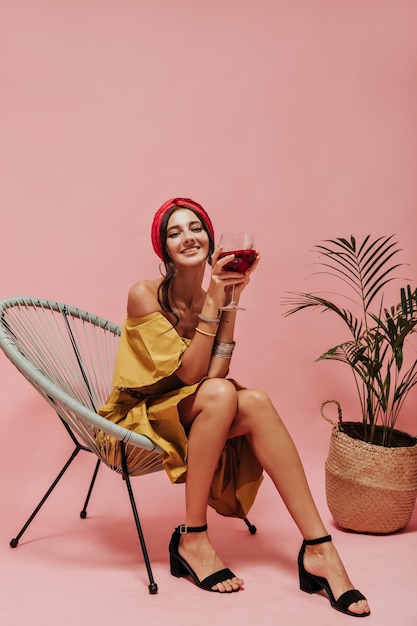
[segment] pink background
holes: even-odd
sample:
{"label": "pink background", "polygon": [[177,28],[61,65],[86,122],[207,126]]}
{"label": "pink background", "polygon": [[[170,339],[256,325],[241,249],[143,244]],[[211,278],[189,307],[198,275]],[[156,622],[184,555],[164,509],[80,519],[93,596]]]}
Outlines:
{"label": "pink background", "polygon": [[[396,234],[403,250],[404,276],[416,285],[417,43],[417,4],[412,0],[210,0],[84,0],[0,0],[0,133],[2,237],[0,248],[0,296],[31,295],[64,301],[122,323],[127,290],[138,278],[158,276],[158,260],[151,249],[149,233],[153,212],[170,196],[186,195],[202,203],[211,215],[217,232],[235,227],[253,230],[263,260],[242,300],[248,311],[239,313],[238,346],[232,372],[243,384],[267,388],[286,420],[303,455],[315,494],[331,526],[323,494],[323,467],[331,429],[318,413],[321,401],[335,396],[342,402],[346,419],[358,419],[351,375],[340,366],[313,361],[323,351],[346,336],[333,319],[307,314],[285,319],[280,301],[286,291],[320,289],[320,282],[310,280],[313,245],[328,237]],[[106,593],[114,592],[114,613],[100,612],[100,623],[113,623],[117,605],[128,588],[128,616],[135,617],[138,586],[142,601],[162,622],[168,609],[172,623],[187,624],[181,611],[182,590],[198,610],[201,593],[168,577],[166,547],[170,533],[182,514],[182,496],[160,475],[142,480],[144,518],[161,532],[149,538],[165,593],[149,599],[130,542],[116,531],[123,523],[132,533],[127,501],[114,475],[104,471],[95,506],[97,518],[91,541],[102,531],[104,539],[95,556],[85,558],[87,532],[62,511],[73,494],[81,503],[86,479],[81,471],[81,497],[72,478],[28,533],[32,544],[12,552],[6,546],[61,461],[67,441],[41,400],[1,354],[2,426],[3,451],[1,461],[2,523],[0,533],[5,594],[0,605],[8,626],[27,624],[29,605],[33,624],[71,623],[78,615],[71,604],[67,622],[49,616],[44,588],[51,588],[60,616],[66,596],[62,576],[71,575],[71,596],[79,599],[86,617],[99,600],[83,594],[82,574],[92,584],[97,576]],[[302,597],[296,588],[295,557],[299,539],[291,523],[282,522],[292,542],[278,608],[274,589],[258,582],[266,573],[281,580],[269,548],[279,544],[271,516],[271,487],[265,485],[251,517],[265,530],[261,546],[231,550],[230,559],[237,560],[258,596],[265,590],[263,617],[304,624],[305,611],[323,625],[336,618],[323,601]],[[407,582],[380,576],[380,554],[389,548],[401,571],[415,541],[416,520],[405,534],[388,538],[351,537],[332,529],[352,561],[354,574],[377,608],[375,624],[392,624],[400,603],[406,626],[416,623],[416,609],[407,605]],[[398,426],[416,435],[416,390],[407,405]],[[158,517],[153,502],[156,484],[173,509]],[[212,519],[221,534],[241,525]],[[20,603],[19,590],[36,595],[28,605]],[[37,589],[37,569],[45,568],[44,586]],[[217,606],[211,595],[204,600],[214,613]],[[74,552],[51,556],[73,545]],[[231,619],[228,609],[216,622]],[[282,553],[274,556],[282,568]],[[415,558],[409,564],[415,577]],[[117,514],[112,502],[120,502]]]}

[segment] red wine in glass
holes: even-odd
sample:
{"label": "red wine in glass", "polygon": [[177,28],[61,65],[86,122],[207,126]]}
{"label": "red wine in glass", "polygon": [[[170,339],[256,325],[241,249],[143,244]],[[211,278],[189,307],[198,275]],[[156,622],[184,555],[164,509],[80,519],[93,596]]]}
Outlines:
{"label": "red wine in glass", "polygon": [[223,265],[223,270],[229,271],[233,271],[244,274],[253,264],[255,260],[257,255],[257,251],[250,249],[252,250],[235,250],[228,252],[224,252],[220,253],[219,257],[220,259],[228,255],[233,254],[235,255],[235,258],[224,266]]}
{"label": "red wine in glass", "polygon": [[[223,249],[219,256],[219,259],[223,258],[228,255],[234,254],[234,259],[229,262],[223,267],[223,271],[230,271],[245,274],[255,261],[258,253],[254,250],[254,241],[251,234],[244,232],[234,231],[223,233],[220,240],[220,244]],[[223,310],[244,310],[235,303],[235,287],[233,284],[232,289],[232,298],[229,304],[220,308]]]}

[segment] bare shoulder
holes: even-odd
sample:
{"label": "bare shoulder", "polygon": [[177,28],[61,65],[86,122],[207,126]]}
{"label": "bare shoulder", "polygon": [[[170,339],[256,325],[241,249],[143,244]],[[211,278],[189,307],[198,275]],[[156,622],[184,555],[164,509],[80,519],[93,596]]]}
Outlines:
{"label": "bare shoulder", "polygon": [[160,280],[140,280],[131,287],[128,294],[127,313],[129,317],[142,317],[161,310],[158,300],[157,293]]}

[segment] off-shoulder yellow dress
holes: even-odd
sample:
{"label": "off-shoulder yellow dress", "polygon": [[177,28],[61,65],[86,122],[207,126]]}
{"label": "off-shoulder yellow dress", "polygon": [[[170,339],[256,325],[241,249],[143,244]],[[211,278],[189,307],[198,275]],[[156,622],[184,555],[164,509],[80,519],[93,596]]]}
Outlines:
{"label": "off-shoulder yellow dress", "polygon": [[[123,327],[112,382],[114,388],[105,405],[99,410],[99,414],[117,424],[146,436],[165,451],[164,467],[173,484],[186,481],[187,435],[179,419],[178,404],[182,399],[194,393],[202,381],[192,385],[184,385],[175,374],[190,341],[180,337],[175,329],[161,313],[156,312],[141,318],[127,318]],[[241,436],[227,441],[214,476],[208,503],[220,514],[242,518],[246,516],[254,500],[262,479],[262,469],[253,452],[249,437]],[[243,388],[235,381],[230,379],[238,390]]]}

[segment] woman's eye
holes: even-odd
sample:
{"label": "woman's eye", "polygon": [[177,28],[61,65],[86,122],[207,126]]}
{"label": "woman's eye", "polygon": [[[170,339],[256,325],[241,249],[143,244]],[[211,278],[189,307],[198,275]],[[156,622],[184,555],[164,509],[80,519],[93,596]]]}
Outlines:
{"label": "woman's eye", "polygon": [[178,236],[179,234],[179,232],[173,232],[169,234],[169,238],[174,238]]}
{"label": "woman's eye", "polygon": [[197,227],[193,227],[192,230],[194,232],[201,232],[203,230],[201,226]]}

